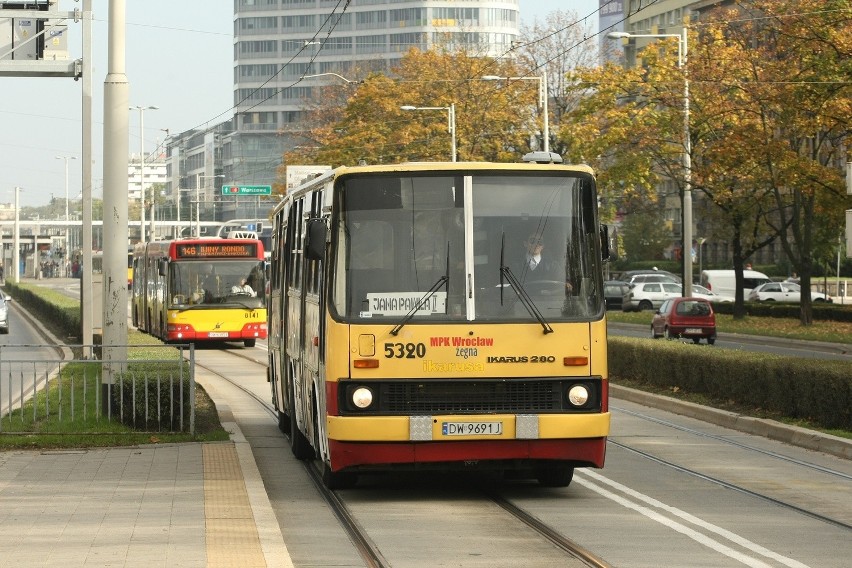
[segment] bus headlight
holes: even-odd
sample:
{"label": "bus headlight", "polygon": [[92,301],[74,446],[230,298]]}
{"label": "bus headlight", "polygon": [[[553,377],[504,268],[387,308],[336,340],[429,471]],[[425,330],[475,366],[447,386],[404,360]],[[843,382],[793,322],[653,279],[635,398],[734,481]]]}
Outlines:
{"label": "bus headlight", "polygon": [[351,398],[353,403],[357,408],[364,409],[368,408],[373,403],[373,393],[368,387],[358,387],[352,391]]}
{"label": "bus headlight", "polygon": [[579,384],[572,386],[568,391],[568,400],[571,405],[575,407],[582,407],[588,402],[590,395],[587,386]]}

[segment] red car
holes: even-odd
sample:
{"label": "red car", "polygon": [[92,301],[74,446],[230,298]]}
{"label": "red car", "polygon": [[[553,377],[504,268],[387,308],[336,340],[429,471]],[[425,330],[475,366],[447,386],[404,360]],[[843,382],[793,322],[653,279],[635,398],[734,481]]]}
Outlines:
{"label": "red car", "polygon": [[651,325],[652,338],[691,338],[697,345],[703,337],[711,345],[715,343],[717,333],[715,315],[711,303],[705,299],[693,297],[679,297],[666,300],[653,317]]}

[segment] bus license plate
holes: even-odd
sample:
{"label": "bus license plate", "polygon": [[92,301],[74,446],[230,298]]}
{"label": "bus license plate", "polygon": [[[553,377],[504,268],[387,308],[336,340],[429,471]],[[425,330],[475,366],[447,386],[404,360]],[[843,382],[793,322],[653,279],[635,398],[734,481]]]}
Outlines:
{"label": "bus license plate", "polygon": [[703,330],[702,328],[688,328],[684,331],[689,334],[700,334],[704,331]]}
{"label": "bus license plate", "polygon": [[209,332],[207,337],[216,338],[225,338],[229,337],[229,333],[227,332]]}
{"label": "bus license plate", "polygon": [[500,435],[503,433],[502,422],[442,422],[442,435],[447,436],[493,435]]}

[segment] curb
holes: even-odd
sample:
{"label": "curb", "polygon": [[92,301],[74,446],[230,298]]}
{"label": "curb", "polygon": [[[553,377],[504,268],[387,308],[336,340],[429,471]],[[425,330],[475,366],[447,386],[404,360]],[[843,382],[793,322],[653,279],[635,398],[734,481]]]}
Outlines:
{"label": "curb", "polygon": [[293,564],[260,474],[250,445],[235,421],[227,422],[222,421],[222,427],[230,433],[230,437],[235,446],[240,464],[252,514],[254,518],[261,547],[267,566],[273,566],[287,568],[292,568]]}
{"label": "curb", "polygon": [[764,437],[799,447],[832,455],[847,460],[852,459],[852,440],[799,427],[788,425],[772,420],[756,418],[700,405],[609,383],[609,392],[612,397],[671,412],[738,431]]}

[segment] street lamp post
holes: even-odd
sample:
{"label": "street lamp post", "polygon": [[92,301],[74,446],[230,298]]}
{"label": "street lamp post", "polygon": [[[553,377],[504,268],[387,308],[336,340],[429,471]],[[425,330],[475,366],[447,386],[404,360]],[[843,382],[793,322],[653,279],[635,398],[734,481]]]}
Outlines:
{"label": "street lamp post", "polygon": [[182,237],[181,218],[181,201],[183,189],[179,187],[177,189],[177,209],[176,214],[177,220],[176,227],[175,238],[178,238]]}
{"label": "street lamp post", "polygon": [[323,73],[307,75],[302,76],[302,79],[306,79],[327,76],[333,76],[338,78],[342,80],[347,83],[354,84],[358,84],[362,81],[351,80],[336,73],[330,72],[325,72]]}
{"label": "street lamp post", "polygon": [[[60,159],[64,160],[65,184],[65,219],[66,223],[65,234],[65,260],[67,260],[71,252],[70,241],[71,241],[70,237],[71,231],[69,221],[70,221],[69,212],[69,185],[68,162],[69,159],[76,159],[76,156],[56,156],[55,159]],[[69,265],[65,261],[64,266]]]}
{"label": "street lamp post", "polygon": [[684,170],[684,184],[682,206],[683,226],[682,230],[683,240],[682,244],[684,273],[683,296],[692,296],[693,261],[692,256],[692,196],[691,173],[691,140],[689,128],[690,115],[689,82],[685,67],[688,53],[688,28],[685,24],[681,34],[633,34],[625,32],[610,32],[607,37],[613,39],[646,38],[678,38],[678,65],[684,74],[683,103],[683,139],[684,149],[682,157],[682,162]]}
{"label": "street lamp post", "polygon": [[403,110],[409,111],[418,110],[440,110],[448,112],[448,131],[451,135],[451,156],[452,162],[457,162],[456,127],[455,106],[453,102],[449,107],[420,107],[409,105],[404,105],[400,107]]}
{"label": "street lamp post", "polygon": [[505,77],[490,75],[482,76],[483,80],[493,81],[500,80],[512,81],[516,80],[537,81],[539,85],[539,106],[542,110],[543,118],[543,127],[542,131],[543,143],[543,152],[550,152],[549,131],[548,99],[549,97],[546,70],[542,70],[542,76]]}
{"label": "street lamp post", "polygon": [[[144,174],[144,110],[159,110],[158,106],[144,106],[138,105],[129,108],[130,111],[135,109],[139,111],[139,122],[140,160],[140,242],[146,242],[145,229],[145,197]],[[151,236],[153,241],[153,233]]]}
{"label": "street lamp post", "polygon": [[[196,196],[196,229],[195,233],[196,238],[201,237],[200,220],[200,179],[213,179],[223,177],[225,176],[221,174],[208,176],[206,175],[196,174],[196,186],[195,190]],[[206,190],[205,192],[205,199],[206,197]]]}
{"label": "street lamp post", "polygon": [[13,280],[16,284],[20,282],[20,218],[19,214],[20,210],[20,194],[21,188],[16,186],[14,190],[15,192],[14,201],[15,209],[14,224],[13,247],[13,254],[12,259],[13,267]]}

